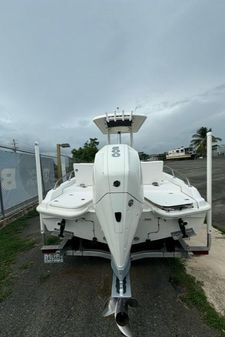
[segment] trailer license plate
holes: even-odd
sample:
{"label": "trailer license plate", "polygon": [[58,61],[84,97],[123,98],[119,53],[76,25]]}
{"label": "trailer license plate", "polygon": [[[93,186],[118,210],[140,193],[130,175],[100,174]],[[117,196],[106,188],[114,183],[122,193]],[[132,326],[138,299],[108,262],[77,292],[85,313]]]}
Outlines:
{"label": "trailer license plate", "polygon": [[63,255],[59,252],[55,252],[57,253],[44,253],[44,263],[62,263],[63,261]]}

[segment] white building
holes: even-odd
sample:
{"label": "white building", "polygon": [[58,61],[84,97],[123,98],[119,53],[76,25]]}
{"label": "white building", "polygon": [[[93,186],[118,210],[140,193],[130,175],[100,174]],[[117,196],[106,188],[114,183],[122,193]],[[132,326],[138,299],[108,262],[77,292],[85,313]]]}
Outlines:
{"label": "white building", "polygon": [[212,146],[212,154],[214,157],[223,156],[225,155],[225,144],[221,144],[213,143]]}

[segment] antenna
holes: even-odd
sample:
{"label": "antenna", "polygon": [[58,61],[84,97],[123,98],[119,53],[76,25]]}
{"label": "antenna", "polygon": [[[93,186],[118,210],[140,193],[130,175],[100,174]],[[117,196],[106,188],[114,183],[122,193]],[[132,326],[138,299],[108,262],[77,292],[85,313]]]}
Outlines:
{"label": "antenna", "polygon": [[17,150],[17,145],[16,147],[17,144],[14,138],[12,141],[13,151],[16,152]]}

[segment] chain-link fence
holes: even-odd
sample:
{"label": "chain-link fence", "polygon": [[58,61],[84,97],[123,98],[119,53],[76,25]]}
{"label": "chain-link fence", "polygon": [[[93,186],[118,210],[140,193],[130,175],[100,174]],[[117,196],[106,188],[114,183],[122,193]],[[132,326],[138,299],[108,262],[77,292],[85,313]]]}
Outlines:
{"label": "chain-link fence", "polygon": [[[0,147],[0,217],[3,218],[17,210],[27,206],[37,200],[37,183],[36,174],[35,157],[34,153],[25,151],[15,151],[8,149],[4,149]],[[55,185],[55,174],[56,168],[54,157],[41,155],[41,162],[44,194]]]}

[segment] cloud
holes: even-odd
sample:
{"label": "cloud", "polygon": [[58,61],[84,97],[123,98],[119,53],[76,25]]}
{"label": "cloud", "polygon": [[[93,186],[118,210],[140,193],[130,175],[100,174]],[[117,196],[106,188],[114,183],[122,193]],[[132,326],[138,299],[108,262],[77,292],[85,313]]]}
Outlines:
{"label": "cloud", "polygon": [[82,0],[61,2],[60,0],[18,1],[13,0],[0,5],[0,40],[1,44],[0,63],[0,105],[1,142],[9,143],[13,137],[19,143],[31,146],[35,140],[39,140],[43,149],[54,151],[56,143],[69,142],[72,147],[79,147],[90,137],[98,137],[103,145],[105,139],[91,122],[92,117],[113,111],[117,105],[122,109],[145,113],[149,116],[149,120],[137,136],[135,143],[139,149],[148,152],[164,151],[171,147],[188,144],[192,133],[198,127],[208,123],[225,140],[225,133],[222,126],[224,118],[225,28],[224,14],[225,2],[219,1],[213,3],[209,0],[185,1],[144,0],[140,3],[134,0],[96,0],[90,1]]}
{"label": "cloud", "polygon": [[193,96],[173,102],[171,101],[164,102],[155,109],[147,104],[142,106],[142,111],[150,110],[154,109],[154,112],[148,114],[149,119],[145,126],[143,126],[143,136],[138,136],[138,140],[137,144],[140,149],[142,143],[149,144],[145,146],[145,151],[149,153],[162,152],[167,151],[175,147],[186,146],[190,145],[191,138],[195,131],[202,126],[205,126],[212,129],[214,134],[224,139],[225,141],[225,132],[224,128],[225,122],[225,85],[218,85],[203,92],[197,95]]}

